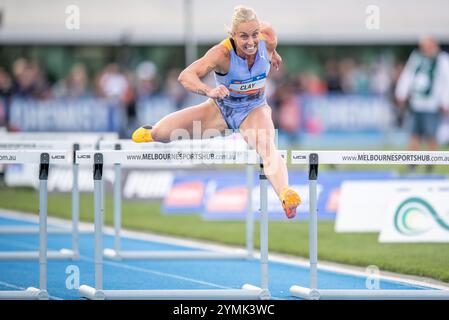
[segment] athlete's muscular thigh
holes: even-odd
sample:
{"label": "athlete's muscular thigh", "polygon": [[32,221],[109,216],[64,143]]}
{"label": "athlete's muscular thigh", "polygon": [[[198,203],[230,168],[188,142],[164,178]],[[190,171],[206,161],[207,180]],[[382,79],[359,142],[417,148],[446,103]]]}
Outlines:
{"label": "athlete's muscular thigh", "polygon": [[152,134],[154,141],[167,142],[173,139],[184,138],[185,134],[189,134],[189,138],[200,138],[192,135],[199,133],[203,134],[205,130],[216,129],[218,134],[222,132],[227,128],[227,126],[218,108],[211,99],[208,100],[200,104],[177,111],[168,115],[162,119],[153,127]]}
{"label": "athlete's muscular thigh", "polygon": [[264,150],[267,146],[267,144],[270,145],[274,143],[275,133],[273,122],[271,116],[271,108],[267,105],[263,105],[251,111],[243,122],[240,127],[241,132],[243,136],[249,145],[255,148]]}

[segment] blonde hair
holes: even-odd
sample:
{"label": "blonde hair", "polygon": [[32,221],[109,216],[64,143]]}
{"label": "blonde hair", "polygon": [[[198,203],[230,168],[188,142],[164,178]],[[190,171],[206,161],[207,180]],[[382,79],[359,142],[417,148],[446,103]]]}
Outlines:
{"label": "blonde hair", "polygon": [[228,31],[228,33],[232,35],[232,33],[236,31],[237,26],[241,23],[249,22],[254,20],[258,21],[258,18],[253,8],[247,7],[240,5],[235,7],[234,8],[234,13],[232,17],[231,27]]}

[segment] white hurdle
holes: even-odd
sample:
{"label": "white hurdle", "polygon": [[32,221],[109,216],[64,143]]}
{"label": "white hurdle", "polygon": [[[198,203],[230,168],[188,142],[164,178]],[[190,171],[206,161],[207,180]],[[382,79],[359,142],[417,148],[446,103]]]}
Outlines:
{"label": "white hurdle", "polygon": [[343,299],[356,300],[398,300],[449,299],[449,290],[436,290],[432,289],[426,290],[359,290],[337,289],[336,290],[318,289],[317,281],[318,275],[317,222],[317,186],[318,170],[319,164],[380,164],[403,165],[413,164],[420,165],[449,165],[449,152],[426,152],[388,151],[292,151],[291,164],[307,164],[309,168],[310,226],[310,288],[295,285],[291,286],[290,293],[294,296],[310,300],[326,299],[327,300]]}
{"label": "white hurdle", "polygon": [[[75,152],[78,150],[87,150],[98,149],[101,141],[105,139],[117,139],[119,134],[112,132],[0,132],[0,151],[5,150],[63,150],[73,152],[72,173],[73,182],[71,195],[72,199],[71,207],[72,221],[72,225],[71,229],[65,228],[47,228],[47,234],[72,234],[72,249],[63,249],[56,254],[52,250],[48,255],[48,259],[70,259],[75,260],[79,259],[79,234],[84,233],[90,233],[90,231],[84,230],[80,230],[79,225],[80,216],[79,207],[79,166],[75,161]],[[31,226],[0,226],[0,234],[35,234],[39,233],[39,227]],[[17,252],[19,253],[11,252],[0,253],[0,260],[19,259],[38,259],[38,252]],[[58,253],[64,253],[64,258]]]}
{"label": "white hurdle", "polygon": [[221,163],[236,164],[257,163],[257,156],[255,152],[241,151],[226,151],[216,152],[203,150],[178,151],[176,152],[167,150],[153,151],[146,150],[142,151],[118,151],[84,152],[80,151],[76,153],[76,162],[81,163],[94,164],[94,209],[95,215],[94,219],[95,231],[95,287],[81,285],[79,291],[81,296],[90,299],[181,299],[270,299],[270,294],[268,287],[268,227],[267,204],[267,180],[263,172],[263,167],[261,166],[260,182],[261,202],[261,229],[260,233],[261,251],[261,288],[246,283],[241,289],[197,290],[103,290],[103,281],[102,215],[101,194],[103,165],[124,164],[139,164],[151,162],[167,163],[173,165],[187,163],[217,164]]}
{"label": "white hurdle", "polygon": [[[68,158],[67,152],[63,151],[0,151],[0,164],[29,163],[39,164],[39,252],[22,252],[22,255],[27,257],[36,255],[39,260],[39,289],[30,287],[25,290],[7,291],[0,291],[0,299],[9,299],[32,300],[36,299],[43,300],[48,299],[47,284],[47,253],[49,256],[65,258],[67,256],[62,252],[47,252],[47,182],[50,163],[66,163]],[[19,260],[20,258],[20,252],[14,253]]]}
{"label": "white hurdle", "polygon": [[[79,258],[79,234],[84,231],[79,231],[79,185],[78,181],[79,173],[79,165],[75,163],[75,151],[82,149],[86,149],[90,150],[95,148],[98,143],[85,141],[80,143],[69,140],[48,141],[42,140],[25,140],[13,141],[15,140],[2,141],[2,137],[0,134],[0,152],[3,150],[62,150],[73,153],[72,174],[73,182],[71,195],[72,197],[72,228],[47,228],[47,234],[72,234],[72,249],[62,249],[66,257],[75,260]],[[0,234],[35,234],[39,233],[39,226],[0,226]],[[0,260],[5,259],[37,259],[37,253],[33,253],[14,255],[14,252],[2,252],[0,255]],[[57,259],[62,258],[58,255],[54,256],[51,252],[48,259]]]}
{"label": "white hurdle", "polygon": [[[231,252],[220,252],[193,250],[177,251],[143,250],[122,250],[120,245],[121,221],[121,172],[122,164],[116,163],[114,167],[115,178],[114,179],[114,210],[113,214],[114,218],[114,248],[104,248],[104,257],[115,260],[130,259],[143,259],[147,260],[156,259],[252,259],[254,256],[253,234],[254,226],[254,215],[252,207],[252,197],[254,164],[246,164],[247,187],[248,193],[248,203],[246,219],[246,250],[236,249]],[[130,140],[104,141],[100,142],[100,150],[142,150],[153,151],[162,150],[166,151],[195,149],[224,150],[225,144],[230,142],[235,149],[244,150],[248,147],[243,139],[239,140],[227,140],[219,138],[214,139],[194,140],[185,140],[168,143],[155,143],[139,144],[135,143]],[[161,163],[148,162],[147,167],[161,167]],[[194,164],[183,163],[181,168],[192,168]]]}

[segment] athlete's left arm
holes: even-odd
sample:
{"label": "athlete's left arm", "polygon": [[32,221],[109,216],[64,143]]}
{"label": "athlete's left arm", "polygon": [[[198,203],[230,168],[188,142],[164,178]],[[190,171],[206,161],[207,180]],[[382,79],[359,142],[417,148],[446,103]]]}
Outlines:
{"label": "athlete's left arm", "polygon": [[263,36],[265,40],[267,50],[271,58],[271,65],[278,70],[281,63],[282,63],[282,59],[280,55],[276,52],[277,42],[277,37],[275,32],[273,28],[270,24],[265,22],[261,22],[260,24],[261,28],[260,31]]}

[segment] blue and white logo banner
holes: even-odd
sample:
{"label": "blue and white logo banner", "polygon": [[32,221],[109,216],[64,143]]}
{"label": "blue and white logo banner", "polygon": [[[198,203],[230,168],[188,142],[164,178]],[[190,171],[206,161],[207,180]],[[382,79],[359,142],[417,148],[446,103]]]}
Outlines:
{"label": "blue and white logo banner", "polygon": [[102,99],[90,98],[84,98],[75,100],[69,99],[38,100],[24,99],[13,99],[10,108],[10,123],[12,127],[19,131],[63,131],[80,132],[82,131],[97,132],[117,131],[121,128],[123,107],[118,103]]}

